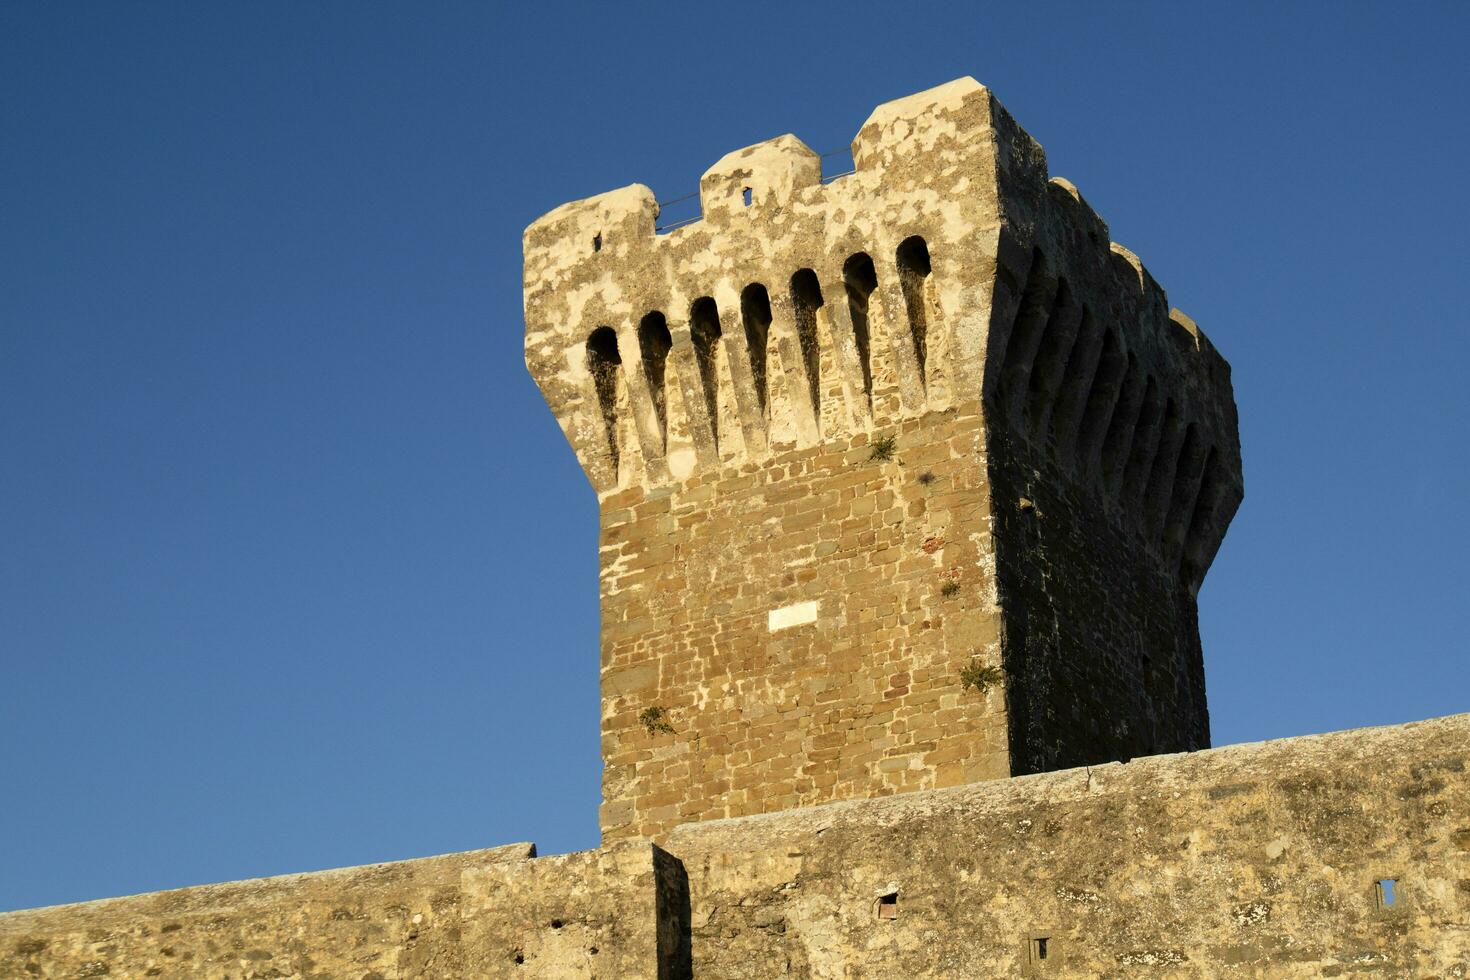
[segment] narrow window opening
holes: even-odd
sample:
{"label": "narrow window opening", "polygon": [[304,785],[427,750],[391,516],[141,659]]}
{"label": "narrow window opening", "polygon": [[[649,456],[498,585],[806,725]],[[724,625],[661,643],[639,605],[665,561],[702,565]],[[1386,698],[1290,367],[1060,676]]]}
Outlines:
{"label": "narrow window opening", "polygon": [[817,312],[824,303],[818,280],[814,271],[808,268],[800,270],[791,278],[791,295],[796,323],[796,329],[802,360],[805,365],[813,416],[820,419],[820,364],[817,329]]}
{"label": "narrow window opening", "polygon": [[691,341],[699,373],[712,436],[718,446],[718,375],[716,359],[716,352],[721,335],[718,309],[714,300],[708,296],[695,301],[691,309]]}
{"label": "narrow window opening", "polygon": [[745,187],[742,191],[742,200],[745,207],[751,206],[753,197],[753,192],[751,187]]}
{"label": "narrow window opening", "polygon": [[600,252],[603,244],[603,239],[600,232],[593,237],[593,248],[594,252]]}
{"label": "narrow window opening", "polygon": [[639,342],[648,389],[656,417],[661,444],[667,446],[667,414],[665,380],[668,354],[672,347],[672,341],[664,315],[654,310],[644,317],[639,326]]}
{"label": "narrow window opening", "polygon": [[616,474],[619,458],[619,448],[617,440],[617,406],[621,364],[616,334],[611,327],[603,326],[593,331],[588,339],[586,347],[587,367],[592,377],[613,469]]}
{"label": "narrow window opening", "polygon": [[869,315],[870,298],[877,286],[875,266],[870,256],[865,253],[859,253],[849,258],[844,266],[843,272],[855,344],[858,352],[863,378],[864,392],[870,404],[872,399],[871,354],[871,333]]}
{"label": "narrow window opening", "polygon": [[1398,894],[1397,889],[1398,883],[1397,879],[1389,878],[1384,878],[1377,881],[1375,887],[1378,905],[1385,908],[1394,906],[1398,900]]}
{"label": "narrow window opening", "polygon": [[930,258],[925,241],[921,237],[915,236],[907,239],[898,247],[896,256],[901,286],[909,321],[920,378],[923,383],[926,378],[927,336],[927,311],[926,282],[932,270]]}
{"label": "narrow window opening", "polygon": [[1031,952],[1031,960],[1034,962],[1039,962],[1047,960],[1049,951],[1049,945],[1050,941],[1049,937],[1033,937],[1030,944]]}
{"label": "narrow window opening", "polygon": [[878,897],[878,919],[883,920],[890,920],[898,918],[898,893],[895,891]]}
{"label": "narrow window opening", "polygon": [[741,312],[746,338],[748,355],[752,379],[759,408],[763,416],[767,409],[767,374],[769,329],[773,318],[768,292],[764,286],[758,283],[751,283],[743,290],[741,296]]}

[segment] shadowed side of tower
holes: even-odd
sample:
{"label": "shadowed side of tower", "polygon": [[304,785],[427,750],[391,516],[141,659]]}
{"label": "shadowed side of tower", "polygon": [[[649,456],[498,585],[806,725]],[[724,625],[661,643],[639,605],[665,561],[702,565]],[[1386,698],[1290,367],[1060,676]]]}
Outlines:
{"label": "shadowed side of tower", "polygon": [[1168,309],[1161,290],[1068,183],[1048,180],[1043,152],[980,84],[964,79],[877,108],[853,142],[855,173],[823,184],[817,155],[789,134],[725,156],[701,179],[702,220],[659,234],[654,195],[640,184],[560,207],[525,232],[526,360],[598,494],[601,508],[603,836],[660,836],[679,823],[934,787],[1209,744],[1194,596],[1241,495],[1239,451],[1228,367],[1190,320]]}
{"label": "shadowed side of tower", "polygon": [[1004,247],[983,393],[999,602],[1003,624],[1012,774],[1016,775],[1210,746],[1195,595],[1243,495],[1236,418],[1228,366],[1190,318],[1168,307],[1163,291],[1129,250],[1108,242],[1107,228],[1068,182],[1054,178],[1029,230],[1020,224],[1014,248]]}

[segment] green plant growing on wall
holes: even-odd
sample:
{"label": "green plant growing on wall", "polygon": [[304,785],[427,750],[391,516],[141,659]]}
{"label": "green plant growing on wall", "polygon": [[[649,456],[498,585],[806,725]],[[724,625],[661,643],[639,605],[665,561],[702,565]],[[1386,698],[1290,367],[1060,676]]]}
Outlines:
{"label": "green plant growing on wall", "polygon": [[885,462],[893,459],[896,452],[896,437],[889,435],[876,440],[872,443],[868,460],[872,462]]}
{"label": "green plant growing on wall", "polygon": [[917,479],[920,484],[924,486],[928,486],[934,483],[937,479],[936,475],[931,471],[924,471]]}
{"label": "green plant growing on wall", "polygon": [[953,579],[950,579],[943,582],[940,588],[941,595],[946,598],[952,597],[960,592],[961,586],[959,582]]}
{"label": "green plant growing on wall", "polygon": [[640,712],[638,719],[650,736],[658,734],[674,734],[674,729],[668,718],[666,710],[660,706],[649,706]]}
{"label": "green plant growing on wall", "polygon": [[982,696],[986,695],[991,687],[999,684],[1004,678],[1004,671],[998,665],[984,665],[977,659],[971,659],[965,666],[960,669],[959,676],[963,690],[975,689]]}

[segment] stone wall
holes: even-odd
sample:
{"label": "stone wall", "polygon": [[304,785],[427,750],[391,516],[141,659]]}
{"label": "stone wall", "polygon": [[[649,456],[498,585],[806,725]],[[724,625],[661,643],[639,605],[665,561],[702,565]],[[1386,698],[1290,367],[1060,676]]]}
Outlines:
{"label": "stone wall", "polygon": [[533,859],[530,845],[351,869],[196,888],[0,915],[0,977],[345,978],[651,978],[1121,976],[1172,978],[1253,977],[1467,977],[1470,966],[1470,714],[1411,724],[1275,741],[682,826],[668,835],[668,850],[628,841],[587,852]]}
{"label": "stone wall", "polygon": [[199,887],[0,915],[0,978],[155,977],[183,980],[329,980],[436,980],[498,976],[675,978],[689,976],[688,894],[682,866],[647,843],[630,842],[593,851],[537,859],[530,843],[416,860]]}
{"label": "stone wall", "polygon": [[[636,486],[606,498],[603,541],[603,677],[604,839],[656,835],[681,822],[778,810],[832,800],[938,787],[1009,775],[1004,699],[999,686],[987,694],[961,689],[960,672],[971,659],[998,662],[999,627],[982,515],[986,508],[985,472],[976,447],[977,421],[950,412],[913,419],[886,430],[897,442],[893,459],[875,461],[866,435],[818,450],[786,452],[751,472],[693,478],[672,489],[650,492]],[[655,707],[670,731],[639,722]],[[789,610],[790,626],[774,618]]]}
{"label": "stone wall", "polygon": [[660,231],[652,192],[637,185],[559,207],[525,231],[526,360],[600,497],[603,839],[662,835],[681,823],[939,786],[1209,744],[1194,596],[1241,496],[1238,439],[1228,368],[1191,320],[1169,309],[1162,290],[1067,181],[1048,178],[1044,153],[980,84],[965,79],[876,108],[853,142],[855,172],[824,181],[818,156],[789,134],[727,155],[701,178],[701,220]]}
{"label": "stone wall", "polygon": [[[696,977],[968,977],[1466,977],[1470,965],[1470,714],[1425,722],[1150,758],[930,792],[677,828],[667,842],[689,872]],[[1379,898],[1383,880],[1392,880],[1393,905]]]}

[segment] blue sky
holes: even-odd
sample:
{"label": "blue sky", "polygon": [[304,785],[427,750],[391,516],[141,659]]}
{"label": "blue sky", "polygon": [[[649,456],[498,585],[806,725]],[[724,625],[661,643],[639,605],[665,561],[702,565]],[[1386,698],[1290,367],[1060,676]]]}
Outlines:
{"label": "blue sky", "polygon": [[1044,5],[695,4],[31,3],[0,5],[0,910],[534,840],[545,853],[594,846],[599,795],[595,499],[521,362],[520,230],[558,203],[638,181],[673,199],[726,151],[789,131],[823,152],[844,147],[874,105],[968,73],[989,85],[1047,150],[1052,173],[1071,179],[1234,365],[1248,493],[1200,598],[1215,744],[1410,720],[1470,709],[1464,564],[1470,541],[1466,155],[1470,147],[1470,7],[1459,4]]}

